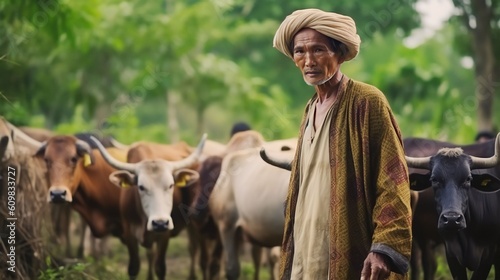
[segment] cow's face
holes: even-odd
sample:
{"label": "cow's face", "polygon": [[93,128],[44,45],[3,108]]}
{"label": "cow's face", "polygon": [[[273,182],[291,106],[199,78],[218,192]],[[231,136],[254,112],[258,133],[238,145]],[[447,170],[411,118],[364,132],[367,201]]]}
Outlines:
{"label": "cow's face", "polygon": [[450,153],[439,153],[431,158],[431,167],[430,180],[431,184],[434,189],[437,212],[439,216],[438,225],[438,229],[443,230],[461,230],[467,227],[465,216],[468,206],[469,191],[471,186],[472,176],[470,166],[471,161],[470,156],[460,153],[448,152]]}
{"label": "cow's face", "polygon": [[47,200],[55,203],[72,202],[72,195],[76,192],[83,167],[81,160],[85,159],[85,165],[90,164],[89,158],[91,153],[89,146],[73,137],[69,136],[57,136],[50,139],[40,147],[35,156],[42,157],[46,163],[49,183],[49,190]]}
{"label": "cow's face", "polygon": [[190,185],[197,180],[198,176],[197,172],[186,169],[175,171],[171,163],[163,160],[144,160],[138,164],[134,175],[127,171],[116,171],[110,175],[110,180],[115,184],[122,187],[133,186],[137,191],[140,197],[142,207],[144,212],[147,217],[147,231],[163,231],[174,228],[171,214],[174,203],[173,198],[175,186],[185,186]]}

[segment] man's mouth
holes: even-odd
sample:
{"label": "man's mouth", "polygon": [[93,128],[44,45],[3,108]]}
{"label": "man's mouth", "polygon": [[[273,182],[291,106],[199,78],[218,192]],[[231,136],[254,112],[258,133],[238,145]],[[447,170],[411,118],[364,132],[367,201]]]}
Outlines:
{"label": "man's mouth", "polygon": [[319,71],[307,71],[306,70],[305,75],[312,75],[310,76],[315,75],[316,75],[320,73]]}

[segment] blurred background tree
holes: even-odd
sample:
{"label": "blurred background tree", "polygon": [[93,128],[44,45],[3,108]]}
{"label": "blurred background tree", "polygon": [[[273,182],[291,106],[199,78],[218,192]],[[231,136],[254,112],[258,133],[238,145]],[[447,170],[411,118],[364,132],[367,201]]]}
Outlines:
{"label": "blurred background tree", "polygon": [[[416,9],[417,1],[358,1],[331,3],[315,0],[270,1],[214,0],[175,1],[171,0],[143,1],[95,0],[80,2],[64,0],[7,0],[0,3],[0,114],[17,125],[43,126],[61,133],[71,133],[88,130],[110,133],[126,144],[142,139],[163,142],[173,142],[181,139],[194,144],[205,130],[213,140],[228,141],[230,126],[236,121],[246,121],[269,140],[296,136],[304,104],[314,92],[303,81],[293,62],[272,47],[272,38],[280,22],[295,9],[313,7],[351,15],[355,20],[363,42],[359,56],[352,62],[344,63],[344,72],[352,78],[376,85],[387,95],[405,136],[418,136],[469,143],[480,128],[497,130],[498,104],[492,101],[498,84],[492,71],[499,71],[494,55],[499,49],[497,0],[480,5],[480,0],[465,4],[457,0],[452,3],[457,7],[451,18],[434,36],[413,46],[405,43],[421,25],[421,18]],[[484,43],[490,45],[492,54],[482,48]],[[480,22],[487,20],[489,28]]]}

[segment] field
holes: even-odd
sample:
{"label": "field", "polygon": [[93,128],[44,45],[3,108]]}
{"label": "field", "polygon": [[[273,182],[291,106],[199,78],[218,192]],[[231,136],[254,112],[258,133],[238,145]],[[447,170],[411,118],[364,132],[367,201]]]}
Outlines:
{"label": "field", "polygon": [[[76,280],[99,280],[103,279],[108,280],[127,280],[128,253],[126,248],[117,238],[109,237],[107,241],[107,246],[108,250],[106,254],[96,259],[87,256],[83,259],[66,259],[67,265],[63,266],[54,265],[54,262],[47,259],[48,268],[40,272],[38,279],[43,280],[61,279]],[[167,254],[167,279],[176,280],[187,279],[189,275],[190,260],[188,250],[188,240],[185,232],[179,236],[171,239]],[[253,279],[254,269],[250,256],[250,249],[248,245],[245,245],[240,256],[241,266],[241,275],[240,279]],[[452,280],[444,255],[444,246],[439,246],[437,252],[437,257],[438,265],[435,280]],[[147,279],[147,269],[146,250],[140,247],[141,263],[141,268],[137,279]],[[260,279],[265,280],[271,279],[268,267],[263,258],[263,263],[261,264]],[[73,225],[72,230],[72,253],[76,254],[78,230]],[[51,250],[55,256],[60,256],[63,249],[62,244],[56,244]],[[198,265],[196,265],[197,279],[203,279]],[[494,271],[492,271],[487,279],[494,279]],[[87,255],[90,255],[87,249]],[[75,212],[73,217],[76,218]]]}
{"label": "field", "polygon": [[[54,279],[61,275],[63,279],[95,279],[118,280],[128,280],[126,269],[128,260],[128,255],[126,249],[116,238],[112,238],[108,242],[110,250],[110,256],[105,256],[98,260],[88,258],[73,265],[60,270],[55,270],[47,272],[39,279]],[[171,240],[167,256],[167,279],[176,280],[184,280],[188,278],[189,270],[189,259],[187,247],[187,239],[184,234]],[[240,257],[242,262],[240,279],[253,279],[254,269],[252,265],[248,248],[247,247]],[[444,255],[443,247],[438,248],[438,267],[435,280],[451,280],[452,278],[447,267]],[[145,250],[141,247],[141,269],[138,279],[147,279],[147,266],[145,254]],[[265,280],[271,279],[267,266],[262,264],[260,274],[260,279]],[[202,279],[198,266],[197,268],[197,279]],[[493,268],[488,279],[494,279],[494,272]]]}
{"label": "field", "polygon": [[[42,272],[40,279],[76,279],[74,280],[83,279],[128,280],[127,272],[128,254],[125,246],[121,244],[117,238],[109,238],[108,242],[109,254],[96,260],[88,256],[83,260],[71,260],[72,265],[52,269]],[[187,237],[184,233],[179,236],[170,240],[167,256],[167,279],[176,280],[184,280],[188,278],[190,261],[188,250]],[[241,279],[253,279],[254,269],[251,261],[249,248],[245,247],[240,257],[241,262]],[[141,266],[138,279],[147,279],[147,262],[144,248],[140,248],[141,260]],[[270,274],[267,265],[262,264],[260,274],[260,279],[265,280],[270,279]],[[197,264],[197,279],[202,279],[202,277],[199,266]],[[73,249],[77,248],[75,243]]]}

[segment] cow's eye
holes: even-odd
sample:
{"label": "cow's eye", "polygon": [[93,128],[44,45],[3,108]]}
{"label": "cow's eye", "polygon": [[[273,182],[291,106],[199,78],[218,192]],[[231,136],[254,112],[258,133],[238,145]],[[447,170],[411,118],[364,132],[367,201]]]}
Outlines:
{"label": "cow's eye", "polygon": [[140,191],[145,191],[145,187],[143,185],[139,185],[138,187]]}
{"label": "cow's eye", "polygon": [[171,184],[169,187],[169,189],[172,189],[174,186],[174,184]]}
{"label": "cow's eye", "polygon": [[78,157],[75,156],[71,158],[70,161],[74,164],[76,164],[78,160]]}
{"label": "cow's eye", "polygon": [[471,183],[473,179],[472,176],[468,176],[465,181],[465,183]]}

